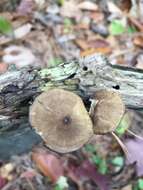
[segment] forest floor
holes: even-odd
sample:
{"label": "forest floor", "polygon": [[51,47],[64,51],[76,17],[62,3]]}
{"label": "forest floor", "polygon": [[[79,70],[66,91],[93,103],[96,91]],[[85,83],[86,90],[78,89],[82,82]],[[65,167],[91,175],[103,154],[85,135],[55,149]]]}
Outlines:
{"label": "forest floor", "polygon": [[[15,0],[0,0],[0,74],[4,74],[8,70],[15,67],[19,69],[29,65],[33,67],[42,67],[40,68],[52,67],[66,61],[83,56],[87,56],[96,53],[101,53],[106,55],[113,64],[119,64],[123,66],[135,67],[143,70],[143,1],[125,0],[114,1],[98,0],[85,1],[77,0],[23,0],[19,1]],[[96,135],[91,142],[79,150],[72,153],[61,155],[44,148],[34,148],[32,152],[21,156],[14,155],[9,162],[5,163],[1,160],[0,164],[0,189],[5,190],[62,190],[66,189],[73,190],[110,190],[114,189],[121,190],[143,190],[143,140],[134,137],[125,130],[129,128],[138,135],[143,136],[143,123],[142,119],[143,115],[141,111],[127,110],[116,131],[117,134],[128,149],[129,154],[125,155],[116,140],[111,134],[103,135]]]}

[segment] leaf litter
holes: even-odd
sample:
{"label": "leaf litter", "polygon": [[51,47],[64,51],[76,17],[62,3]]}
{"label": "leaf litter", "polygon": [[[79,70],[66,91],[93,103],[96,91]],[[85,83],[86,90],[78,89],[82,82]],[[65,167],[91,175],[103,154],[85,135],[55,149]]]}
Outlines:
{"label": "leaf litter", "polygon": [[[143,27],[142,20],[142,14],[143,6],[141,2],[133,1],[129,0],[123,3],[112,1],[86,1],[72,0],[68,1],[64,0],[51,1],[27,0],[16,1],[0,0],[0,7],[0,74],[4,73],[14,64],[17,69],[21,69],[24,67],[39,67],[44,68],[59,64],[61,61],[73,59],[82,56],[87,56],[93,53],[99,52],[108,55],[115,64],[120,64],[127,66],[133,66],[142,69],[142,36]],[[0,171],[6,170],[6,176],[0,175],[0,188],[4,190],[16,189],[16,190],[32,188],[43,190],[46,189],[62,188],[61,189],[72,187],[74,189],[96,189],[98,187],[102,190],[114,189],[115,187],[119,189],[124,186],[131,189],[136,181],[136,177],[142,175],[142,141],[126,135],[126,131],[120,128],[120,132],[124,141],[133,158],[129,162],[124,163],[125,158],[120,148],[113,138],[109,134],[105,137],[99,136],[94,139],[91,143],[90,151],[82,149],[68,155],[58,155],[51,152],[46,152],[42,150],[36,153],[34,160],[31,156],[32,153],[22,156],[12,158],[9,163],[1,163]],[[135,120],[130,123],[131,127],[136,126],[139,122],[138,129],[135,130],[140,133],[142,126],[138,120],[139,114],[133,113]],[[13,170],[9,171],[7,164],[12,164]],[[58,178],[62,180],[57,184]],[[54,163],[58,167],[54,168]],[[141,187],[141,180],[139,184]]]}

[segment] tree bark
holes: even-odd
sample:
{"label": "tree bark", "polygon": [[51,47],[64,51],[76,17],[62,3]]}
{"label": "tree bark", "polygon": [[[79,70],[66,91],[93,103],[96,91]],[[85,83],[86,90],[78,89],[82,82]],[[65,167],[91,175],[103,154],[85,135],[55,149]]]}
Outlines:
{"label": "tree bark", "polygon": [[59,65],[53,68],[43,69],[23,68],[22,70],[12,71],[6,73],[0,76],[0,159],[4,160],[9,159],[12,155],[16,154],[20,154],[31,150],[34,145],[40,143],[41,139],[30,126],[28,119],[28,115],[29,107],[32,103],[36,96],[42,92],[42,91],[57,87],[66,89],[74,92],[81,96],[83,99],[85,101],[92,97],[98,90],[105,89],[110,89],[117,90],[121,95],[126,106],[133,109],[143,109],[143,71],[138,69],[112,65],[109,62],[104,56],[100,55],[94,55],[86,58],[72,61]]}

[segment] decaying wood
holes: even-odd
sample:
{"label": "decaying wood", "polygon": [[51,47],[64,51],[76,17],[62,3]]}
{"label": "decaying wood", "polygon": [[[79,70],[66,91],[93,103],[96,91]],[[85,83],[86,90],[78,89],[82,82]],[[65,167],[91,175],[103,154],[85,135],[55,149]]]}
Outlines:
{"label": "decaying wood", "polygon": [[5,159],[14,154],[18,154],[30,150],[32,146],[41,141],[41,139],[30,127],[28,120],[28,110],[30,105],[33,101],[36,96],[44,90],[48,90],[50,88],[57,87],[67,89],[74,92],[78,94],[85,100],[89,99],[97,91],[101,89],[113,89],[118,91],[121,95],[126,106],[130,108],[143,109],[143,71],[138,69],[111,65],[105,57],[101,55],[94,55],[86,58],[72,61],[62,64],[53,68],[45,69],[39,69],[25,68],[21,70],[14,71],[8,72],[0,76],[0,159]]}

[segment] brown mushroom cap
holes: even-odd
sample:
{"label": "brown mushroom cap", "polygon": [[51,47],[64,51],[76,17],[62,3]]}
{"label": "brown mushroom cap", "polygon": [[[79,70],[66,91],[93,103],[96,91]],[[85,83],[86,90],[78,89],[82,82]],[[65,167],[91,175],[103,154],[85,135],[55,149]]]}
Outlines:
{"label": "brown mushroom cap", "polygon": [[40,132],[47,146],[57,152],[64,153],[76,150],[81,147],[90,139],[93,134],[93,129],[92,122],[80,97],[73,93],[65,90],[59,89],[54,89],[44,92],[36,98],[33,104],[30,109],[30,121],[32,126],[39,132]]}
{"label": "brown mushroom cap", "polygon": [[118,125],[124,113],[125,109],[125,108],[124,104],[118,92],[107,90],[101,90],[97,92],[96,91],[95,98],[97,101],[97,103],[94,108],[91,114],[91,117],[93,121],[93,129],[95,134],[103,134],[114,131]]}

